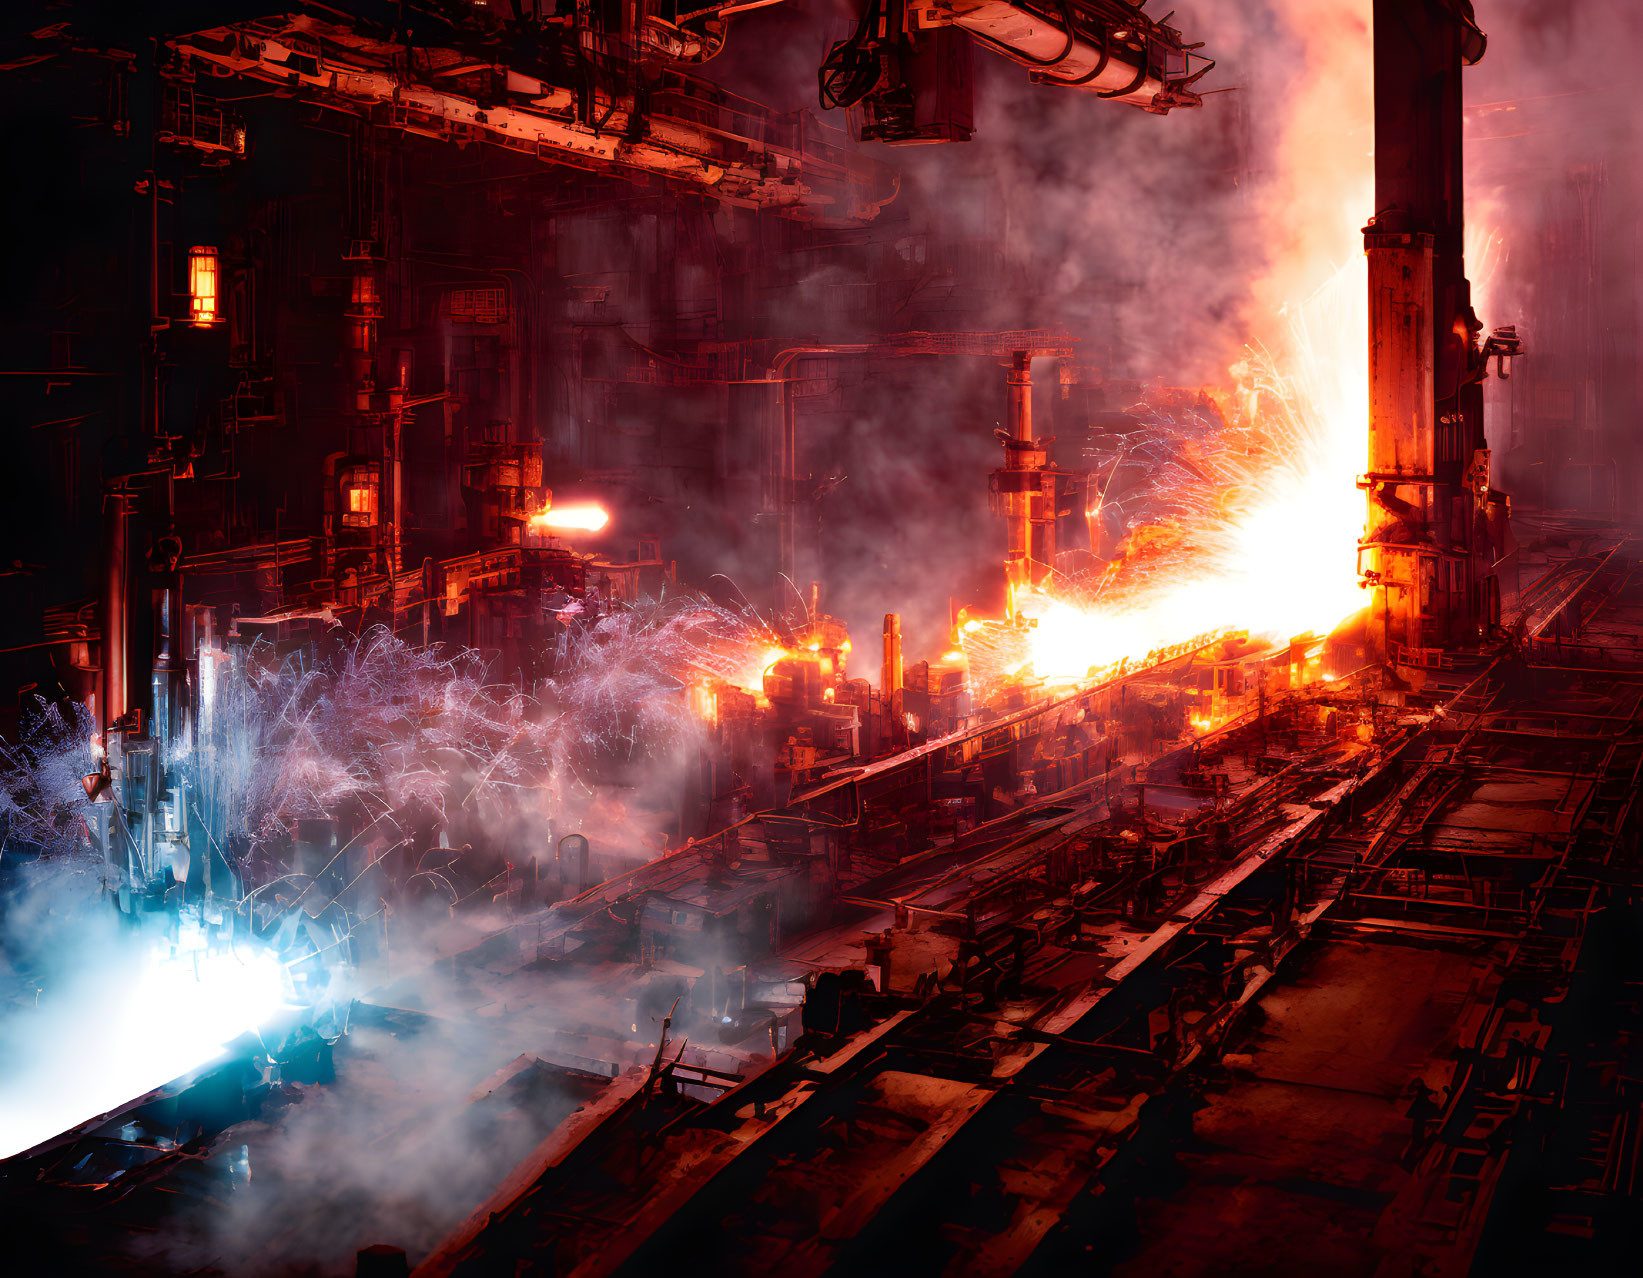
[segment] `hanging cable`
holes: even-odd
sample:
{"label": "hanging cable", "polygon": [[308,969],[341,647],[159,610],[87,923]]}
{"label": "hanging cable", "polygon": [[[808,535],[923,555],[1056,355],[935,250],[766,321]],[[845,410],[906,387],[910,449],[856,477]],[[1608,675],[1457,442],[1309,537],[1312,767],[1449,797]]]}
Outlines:
{"label": "hanging cable", "polygon": [[1110,43],[1108,30],[1104,26],[1100,33],[1100,57],[1091,70],[1083,75],[1075,78],[1063,78],[1051,76],[1044,76],[1045,83],[1069,87],[1078,87],[1088,84],[1100,76],[1110,63]]}
{"label": "hanging cable", "polygon": [[1096,91],[1096,96],[1104,98],[1117,98],[1127,96],[1139,90],[1148,78],[1149,72],[1147,54],[1143,50],[1140,56],[1140,62],[1135,77],[1128,85],[1118,89]]}
{"label": "hanging cable", "polygon": [[[848,108],[862,101],[876,86],[882,74],[877,43],[884,37],[887,18],[886,0],[870,0],[856,28],[848,39],[837,43],[830,48],[818,71],[818,91],[822,109]],[[882,28],[875,39],[875,26]]]}
{"label": "hanging cable", "polygon": [[995,48],[1017,62],[1042,68],[1050,68],[1060,65],[1071,53],[1076,44],[1076,34],[1072,10],[1067,0],[1060,0],[1060,7],[1066,35],[1066,44],[1060,53],[1052,58],[1040,58],[1025,52],[977,30],[969,29],[972,36]]}

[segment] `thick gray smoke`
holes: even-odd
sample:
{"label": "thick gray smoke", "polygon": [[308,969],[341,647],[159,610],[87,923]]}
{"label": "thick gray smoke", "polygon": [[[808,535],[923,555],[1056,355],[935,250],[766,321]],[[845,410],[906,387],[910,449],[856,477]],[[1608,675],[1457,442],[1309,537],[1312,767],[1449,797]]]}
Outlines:
{"label": "thick gray smoke", "polygon": [[266,1121],[243,1125],[245,1179],[227,1199],[226,1209],[201,1201],[179,1215],[165,1248],[167,1265],[176,1266],[179,1252],[194,1263],[234,1273],[348,1275],[361,1247],[384,1243],[406,1248],[413,1265],[427,1256],[571,1110],[594,1094],[600,1083],[547,1065],[538,1058],[554,1035],[589,1020],[609,1024],[627,1013],[542,975],[530,978],[531,989],[510,988],[501,1003],[493,1002],[486,972],[435,966],[432,943],[422,954],[401,957],[409,977],[385,1001],[399,1006],[361,1008],[336,1051],[336,1078],[326,1085],[285,1087],[263,1101]]}
{"label": "thick gray smoke", "polygon": [[1498,479],[1520,506],[1540,506],[1605,517],[1633,510],[1643,492],[1643,466],[1633,428],[1640,402],[1636,355],[1639,335],[1639,234],[1643,192],[1636,159],[1643,136],[1643,107],[1624,72],[1643,55],[1643,8],[1630,0],[1576,0],[1556,5],[1527,0],[1477,0],[1477,18],[1491,39],[1484,60],[1466,72],[1469,263],[1477,311],[1486,326],[1516,325],[1528,350],[1511,381],[1489,383],[1490,434]]}
{"label": "thick gray smoke", "polygon": [[[841,291],[862,299],[850,322],[810,334],[824,341],[872,341],[873,329],[1051,330],[1076,338],[1076,381],[1106,388],[1094,397],[1062,398],[1050,360],[1038,365],[1037,432],[1057,436],[1056,461],[1074,468],[1091,403],[1120,410],[1157,387],[1231,386],[1229,371],[1253,340],[1280,347],[1287,325],[1279,310],[1302,301],[1362,250],[1358,233],[1370,209],[1369,0],[1269,0],[1237,6],[1194,0],[1177,6],[1172,22],[1216,60],[1202,108],[1160,116],[1028,81],[1027,70],[978,48],[976,136],[968,145],[865,149],[902,172],[901,193],[873,229],[832,237],[841,246],[797,280],[781,308],[794,331],[833,318]],[[867,651],[884,612],[902,612],[911,660],[946,649],[948,600],[997,607],[1003,530],[986,505],[986,474],[1000,463],[992,431],[1004,423],[1004,368],[986,361],[931,357],[843,370],[837,384],[800,408],[800,469],[825,489],[813,538],[831,611],[844,617]],[[814,108],[814,38],[785,7],[744,16],[722,61],[746,92],[781,106]],[[833,12],[819,2],[809,6],[817,20]]]}
{"label": "thick gray smoke", "polygon": [[[286,1003],[311,1001],[287,971],[306,951],[289,952],[297,922],[311,915],[345,932],[390,914],[386,951],[372,943],[367,970],[340,973],[324,990],[325,1009],[375,985],[383,970],[417,976],[402,996],[439,1013],[412,1054],[382,1054],[391,1078],[376,1079],[370,1027],[356,1047],[366,1062],[280,1135],[290,1169],[323,1164],[337,1177],[337,1198],[371,1198],[347,1223],[356,1232],[381,1213],[442,1233],[455,1219],[432,1209],[433,1196],[469,1205],[524,1151],[525,1123],[489,1135],[468,1129],[451,1089],[470,1087],[569,1016],[574,998],[557,998],[538,1015],[453,1026],[444,1018],[495,1003],[468,987],[437,997],[446,984],[423,978],[437,959],[511,922],[479,910],[560,834],[589,826],[601,875],[654,856],[645,813],[678,815],[678,786],[701,729],[685,691],[692,678],[737,675],[769,641],[743,615],[687,597],[574,619],[557,673],[524,694],[471,650],[414,649],[380,629],[280,658],[256,645],[230,654],[201,650],[211,692],[191,740],[168,761],[195,796],[194,853],[224,847],[246,895],[237,900],[219,877],[215,890],[241,922],[232,943],[206,937],[198,907],[182,901],[142,919],[116,914],[108,892],[110,867],[88,846],[82,778],[95,769],[87,723],[42,708],[0,771],[8,832],[0,913],[0,1158],[26,1149],[207,1064],[240,1035],[266,1028]],[[302,856],[301,824],[322,817],[359,828],[344,887]],[[400,1159],[402,1128],[377,1130],[396,1103],[396,1122],[415,1128],[429,1157]],[[619,787],[631,817],[617,818],[600,787]],[[551,1072],[534,1071],[542,1102],[557,1103]],[[424,1204],[408,1179],[443,1163],[445,1173],[426,1172]],[[281,1224],[270,1254],[289,1255]],[[184,866],[173,864],[178,884],[193,881]]]}

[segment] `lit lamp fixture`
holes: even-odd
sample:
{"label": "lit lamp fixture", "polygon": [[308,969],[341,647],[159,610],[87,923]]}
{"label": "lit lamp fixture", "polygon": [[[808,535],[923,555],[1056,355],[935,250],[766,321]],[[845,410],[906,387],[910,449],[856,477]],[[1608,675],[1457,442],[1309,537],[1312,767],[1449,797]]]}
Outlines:
{"label": "lit lamp fixture", "polygon": [[376,526],[378,510],[378,477],[370,468],[354,467],[345,472],[343,482],[344,507],[341,522],[344,528],[370,528]]}
{"label": "lit lamp fixture", "polygon": [[212,327],[219,319],[218,285],[219,263],[216,248],[211,246],[193,246],[189,253],[190,320],[194,327]]}

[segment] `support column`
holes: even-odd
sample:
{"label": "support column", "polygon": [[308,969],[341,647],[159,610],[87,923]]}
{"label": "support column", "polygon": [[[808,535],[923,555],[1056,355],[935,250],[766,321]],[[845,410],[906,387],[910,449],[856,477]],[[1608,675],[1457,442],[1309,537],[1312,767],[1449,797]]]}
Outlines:
{"label": "support column", "polygon": [[1006,617],[1015,618],[1019,593],[1045,580],[1054,551],[1054,514],[1055,474],[1047,468],[1047,451],[1033,439],[1032,410],[1031,351],[1015,350],[1008,375],[1008,430],[1000,433],[1005,451],[1004,467],[992,475],[992,488],[996,509],[1005,520]]}
{"label": "support column", "polygon": [[904,721],[904,702],[903,691],[904,679],[901,622],[898,614],[886,614],[883,625],[883,663],[881,673],[881,686],[891,729],[890,736],[893,741]]}
{"label": "support column", "polygon": [[104,498],[103,512],[101,618],[101,726],[105,728],[123,716],[129,707],[128,680],[129,627],[128,500],[122,492],[108,492]]}
{"label": "support column", "polygon": [[1480,382],[1486,371],[1463,262],[1462,68],[1481,59],[1485,44],[1468,0],[1374,0],[1376,213],[1364,234],[1369,266],[1370,405],[1366,535],[1359,564],[1374,587],[1369,632],[1372,655],[1395,667],[1428,664],[1434,650],[1475,645],[1489,619],[1495,556],[1490,528],[1504,499],[1490,490]]}

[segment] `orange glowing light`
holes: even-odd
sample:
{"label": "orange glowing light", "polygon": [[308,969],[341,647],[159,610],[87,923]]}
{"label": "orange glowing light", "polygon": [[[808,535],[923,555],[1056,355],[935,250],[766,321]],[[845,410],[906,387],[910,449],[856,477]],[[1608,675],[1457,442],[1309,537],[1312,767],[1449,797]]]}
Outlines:
{"label": "orange glowing light", "polygon": [[789,656],[788,651],[780,646],[769,645],[751,655],[742,667],[731,674],[726,682],[762,697],[765,677],[777,664]]}
{"label": "orange glowing light", "polygon": [[189,252],[190,321],[194,327],[212,327],[218,321],[218,255],[214,246],[193,246]]}
{"label": "orange glowing light", "polygon": [[716,725],[720,718],[719,700],[717,694],[708,686],[699,682],[689,684],[687,691],[687,702],[692,712],[699,721],[709,725]]}
{"label": "orange glowing light", "polygon": [[1282,356],[1255,347],[1232,373],[1237,385],[1221,436],[1203,441],[1193,470],[1218,477],[1214,499],[1168,524],[1132,526],[1106,576],[1082,593],[1055,585],[1023,587],[1014,595],[1011,622],[964,621],[959,637],[974,669],[995,678],[1027,675],[1046,682],[1076,682],[1123,661],[1136,662],[1218,627],[1277,637],[1326,633],[1365,604],[1356,573],[1356,547],[1363,533],[1364,507],[1355,485],[1365,459],[1365,423],[1368,418],[1365,287],[1361,264],[1339,270],[1302,305],[1291,309]]}
{"label": "orange glowing light", "polygon": [[546,535],[558,535],[574,532],[598,532],[604,529],[610,521],[610,514],[602,507],[591,502],[561,506],[553,506],[530,517],[529,524],[532,531]]}
{"label": "orange glowing light", "polygon": [[377,476],[367,467],[356,467],[344,472],[342,483],[342,495],[345,504],[340,513],[340,525],[345,528],[370,528],[376,524],[378,509],[378,487]]}

